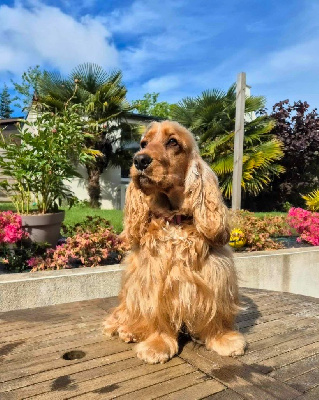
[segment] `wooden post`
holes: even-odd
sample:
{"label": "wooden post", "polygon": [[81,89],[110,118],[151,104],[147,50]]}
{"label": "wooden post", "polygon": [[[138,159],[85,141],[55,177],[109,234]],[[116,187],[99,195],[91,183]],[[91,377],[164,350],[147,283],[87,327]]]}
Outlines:
{"label": "wooden post", "polygon": [[232,210],[239,210],[241,207],[241,187],[242,175],[243,153],[244,127],[245,101],[246,73],[242,72],[237,75],[236,100],[236,113],[235,126],[234,149],[234,162],[233,173],[232,196]]}

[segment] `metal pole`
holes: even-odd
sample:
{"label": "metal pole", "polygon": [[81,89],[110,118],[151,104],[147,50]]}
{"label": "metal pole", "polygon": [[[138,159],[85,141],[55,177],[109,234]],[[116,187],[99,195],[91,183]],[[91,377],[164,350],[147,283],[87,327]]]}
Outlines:
{"label": "metal pole", "polygon": [[235,126],[234,149],[234,161],[233,174],[232,197],[232,210],[239,210],[241,207],[241,187],[242,175],[243,153],[244,127],[245,101],[246,73],[242,72],[237,75],[236,100],[236,113]]}

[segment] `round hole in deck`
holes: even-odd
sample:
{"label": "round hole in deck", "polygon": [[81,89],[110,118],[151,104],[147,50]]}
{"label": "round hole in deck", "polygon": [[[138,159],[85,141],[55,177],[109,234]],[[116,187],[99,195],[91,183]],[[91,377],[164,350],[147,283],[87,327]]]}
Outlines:
{"label": "round hole in deck", "polygon": [[68,352],[67,352],[64,354],[63,354],[62,358],[66,360],[75,360],[83,358],[86,354],[86,353],[80,350],[73,350]]}

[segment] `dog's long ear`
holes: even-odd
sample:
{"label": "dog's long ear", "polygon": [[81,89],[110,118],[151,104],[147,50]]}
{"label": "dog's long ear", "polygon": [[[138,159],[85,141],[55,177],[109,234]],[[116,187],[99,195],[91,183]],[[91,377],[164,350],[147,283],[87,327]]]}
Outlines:
{"label": "dog's long ear", "polygon": [[188,204],[193,214],[194,223],[198,231],[203,234],[206,238],[214,244],[222,246],[229,242],[230,230],[228,222],[228,210],[223,201],[221,193],[219,189],[217,177],[208,165],[202,159],[198,153],[194,151],[191,163],[189,166],[185,182],[185,196]]}
{"label": "dog's long ear", "polygon": [[124,228],[123,235],[127,242],[132,246],[139,244],[140,240],[144,233],[149,216],[149,208],[147,203],[145,194],[141,190],[136,188],[132,180],[127,189],[125,202],[124,215]]}

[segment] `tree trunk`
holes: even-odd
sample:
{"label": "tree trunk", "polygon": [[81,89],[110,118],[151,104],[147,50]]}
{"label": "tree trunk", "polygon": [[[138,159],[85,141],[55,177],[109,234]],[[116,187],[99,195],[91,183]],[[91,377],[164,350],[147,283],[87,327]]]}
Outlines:
{"label": "tree trunk", "polygon": [[88,192],[90,199],[90,206],[93,208],[100,208],[101,204],[100,201],[101,197],[100,176],[101,175],[100,170],[97,166],[93,165],[91,166],[87,166],[88,178]]}

